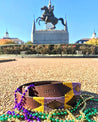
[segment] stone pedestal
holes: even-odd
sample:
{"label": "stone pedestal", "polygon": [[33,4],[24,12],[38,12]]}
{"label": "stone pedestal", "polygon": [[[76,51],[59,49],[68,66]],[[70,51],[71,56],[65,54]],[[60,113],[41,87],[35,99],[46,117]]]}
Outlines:
{"label": "stone pedestal", "polygon": [[31,37],[31,42],[34,44],[68,44],[69,42],[69,34],[67,25],[67,21],[65,19],[65,23],[66,27],[65,25],[63,30],[58,30],[46,28],[46,30],[36,30],[35,20],[34,20],[32,28]]}
{"label": "stone pedestal", "polygon": [[67,31],[63,30],[35,30],[37,31],[33,31],[32,40],[33,44],[64,44],[69,43],[69,33]]}

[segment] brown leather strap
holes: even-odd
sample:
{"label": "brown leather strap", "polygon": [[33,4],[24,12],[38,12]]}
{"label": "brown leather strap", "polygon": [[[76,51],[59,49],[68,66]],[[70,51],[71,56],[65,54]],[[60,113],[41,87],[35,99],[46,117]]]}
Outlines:
{"label": "brown leather strap", "polygon": [[[63,96],[67,93],[70,88],[62,84],[62,82],[59,82],[55,81],[57,82],[51,81],[46,82],[48,81],[42,81],[34,83],[35,86],[35,90],[34,88],[30,88],[26,94],[27,96],[31,96],[35,97],[33,96],[42,97],[59,97]],[[26,85],[22,87],[22,92],[23,94],[25,90],[28,85]]]}
{"label": "brown leather strap", "polygon": [[20,91],[21,92],[17,92],[17,99],[18,103],[20,102],[22,95],[27,87],[32,84],[36,85],[34,86],[36,87],[31,87],[27,92],[25,96],[25,103],[24,107],[28,107],[27,108],[35,110],[44,112],[47,111],[51,111],[52,109],[67,108],[68,108],[75,105],[76,103],[76,96],[79,95],[80,95],[80,90],[81,84],[79,83],[70,83],[55,81],[38,81],[40,82],[36,82],[25,84],[19,87]]}

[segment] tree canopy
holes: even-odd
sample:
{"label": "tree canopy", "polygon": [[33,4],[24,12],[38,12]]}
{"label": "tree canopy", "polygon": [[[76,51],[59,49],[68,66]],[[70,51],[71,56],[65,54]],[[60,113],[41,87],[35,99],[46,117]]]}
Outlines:
{"label": "tree canopy", "polygon": [[98,38],[93,38],[88,41],[84,43],[86,44],[95,45],[98,45]]}
{"label": "tree canopy", "polygon": [[9,39],[0,39],[0,45],[11,44],[15,44],[15,42],[13,40]]}

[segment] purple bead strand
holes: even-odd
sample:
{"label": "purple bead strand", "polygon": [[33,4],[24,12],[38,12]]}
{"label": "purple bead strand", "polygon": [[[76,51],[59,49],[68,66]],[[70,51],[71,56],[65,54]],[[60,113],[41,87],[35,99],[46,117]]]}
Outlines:
{"label": "purple bead strand", "polygon": [[[33,119],[35,119],[39,122],[40,122],[40,121],[39,117],[33,116],[31,116],[30,112],[26,109],[23,107],[25,103],[25,95],[29,88],[30,89],[32,86],[34,89],[34,84],[31,85],[30,84],[22,95],[21,99],[19,103],[17,101],[17,94],[16,94],[18,91],[21,92],[19,88],[18,87],[16,91],[15,89],[15,95],[14,93],[15,99],[15,105],[14,109],[17,108],[19,110],[23,110],[24,116],[26,121],[27,120],[28,122],[32,121],[33,122],[33,120],[30,120],[28,117],[28,116]],[[32,111],[32,113],[33,113],[33,112]]]}

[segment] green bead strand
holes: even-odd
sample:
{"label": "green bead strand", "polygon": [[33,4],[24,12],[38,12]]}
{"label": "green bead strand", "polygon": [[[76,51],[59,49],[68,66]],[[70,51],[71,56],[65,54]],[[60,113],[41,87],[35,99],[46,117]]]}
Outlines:
{"label": "green bead strand", "polygon": [[[51,113],[48,114],[46,113],[38,112],[32,113],[32,111],[29,111],[32,116],[34,116],[38,117],[43,120],[45,120],[47,119],[48,116],[50,120],[52,122],[75,122],[75,120],[62,120],[57,118],[56,120],[56,116],[61,116],[65,115],[64,116],[68,114],[66,110],[68,109],[63,110],[65,109],[59,109],[55,111],[54,109]],[[15,115],[4,114],[1,116],[0,117],[0,122],[4,121],[8,121],[10,119],[24,119],[24,115],[20,114],[23,113],[23,110],[20,111],[18,112],[19,111],[15,112]],[[91,120],[93,119],[91,118],[97,114],[97,109],[93,108],[88,108],[90,109],[85,109],[84,111],[84,108],[82,112],[84,113],[84,116],[85,114],[84,119],[88,122],[95,122],[95,120]],[[72,113],[75,112],[77,109],[78,111],[78,108],[84,104],[85,101],[85,104],[87,100],[90,100],[94,102],[98,102],[98,99],[93,99],[95,98],[90,99],[86,98],[84,100],[84,97],[90,96],[88,95],[82,95],[81,99],[79,100],[74,108],[68,110]],[[77,119],[77,120],[81,121],[82,119],[82,115],[81,115],[75,119]],[[30,118],[29,115],[28,118]]]}

